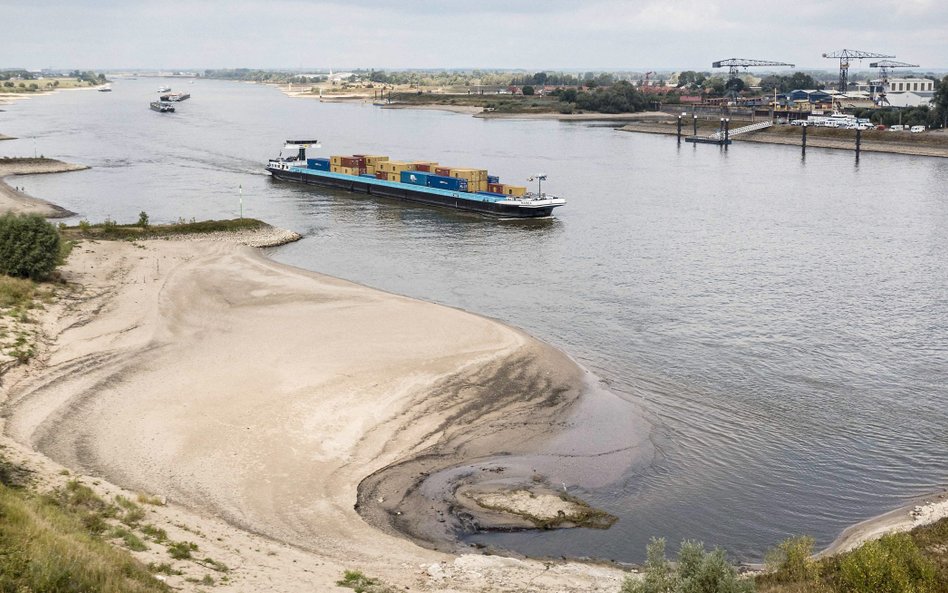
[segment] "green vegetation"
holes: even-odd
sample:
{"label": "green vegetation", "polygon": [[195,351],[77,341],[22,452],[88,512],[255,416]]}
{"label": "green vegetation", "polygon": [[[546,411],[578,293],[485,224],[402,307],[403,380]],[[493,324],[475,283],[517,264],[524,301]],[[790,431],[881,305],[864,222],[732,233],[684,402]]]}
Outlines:
{"label": "green vegetation", "polygon": [[172,558],[177,559],[191,559],[192,555],[191,552],[199,550],[196,543],[184,541],[178,542],[170,542],[167,547],[168,551]]}
{"label": "green vegetation", "polygon": [[152,577],[146,567],[125,552],[110,545],[98,537],[88,527],[88,514],[98,503],[91,502],[97,498],[75,485],[62,493],[62,498],[37,496],[22,490],[11,489],[6,485],[0,485],[0,592],[21,592],[67,593],[78,592],[124,593],[168,592],[169,588]]}
{"label": "green vegetation", "polygon": [[0,274],[38,280],[47,279],[60,260],[61,248],[59,234],[54,226],[38,215],[27,215],[5,214],[0,217]]}
{"label": "green vegetation", "polygon": [[701,542],[685,541],[680,546],[677,565],[672,565],[665,556],[665,540],[653,538],[647,548],[647,557],[644,578],[627,577],[622,586],[621,593],[742,593],[754,591],[753,583],[749,580],[739,577],[735,568],[729,563],[723,550],[718,548],[708,553]]}
{"label": "green vegetation", "polygon": [[131,240],[161,238],[171,236],[247,230],[254,230],[266,227],[266,224],[259,220],[248,218],[211,221],[186,221],[182,219],[175,223],[167,225],[152,225],[147,222],[147,214],[142,212],[146,224],[142,226],[142,216],[135,224],[119,224],[108,218],[103,223],[91,224],[87,221],[81,221],[77,226],[65,228],[61,231],[64,237],[73,238],[124,240]]}
{"label": "green vegetation", "polygon": [[395,589],[382,583],[378,579],[368,577],[360,571],[354,570],[346,570],[342,579],[337,581],[337,585],[352,589],[357,593],[394,593]]}
{"label": "green vegetation", "polygon": [[625,81],[621,81],[609,87],[599,88],[589,92],[580,92],[576,94],[575,103],[576,107],[580,109],[605,113],[626,113],[643,111],[648,107],[649,101],[646,96],[630,83]]}
{"label": "green vegetation", "polygon": [[793,538],[784,542],[768,555],[768,573],[757,578],[758,590],[762,593],[934,593],[948,591],[948,518],[934,524],[917,528],[910,533],[892,534],[867,543],[850,552],[817,560],[810,558],[814,540],[808,538]]}
{"label": "green vegetation", "polygon": [[105,75],[89,71],[83,72],[76,70],[67,75],[43,76],[24,70],[0,70],[0,81],[2,81],[2,92],[28,93],[63,88],[71,88],[95,86],[107,82]]}

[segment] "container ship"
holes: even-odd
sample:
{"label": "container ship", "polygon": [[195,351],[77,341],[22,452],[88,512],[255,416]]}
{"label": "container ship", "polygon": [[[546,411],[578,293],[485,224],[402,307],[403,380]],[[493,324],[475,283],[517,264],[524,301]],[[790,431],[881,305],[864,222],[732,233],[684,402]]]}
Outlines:
{"label": "container ship", "polygon": [[150,108],[155,111],[163,113],[170,112],[174,112],[175,110],[174,106],[167,102],[161,101],[154,101],[150,103]]}
{"label": "container ship", "polygon": [[180,102],[189,99],[191,95],[188,93],[182,93],[174,93],[164,94],[159,97],[160,101],[171,102]]}
{"label": "container ship", "polygon": [[320,148],[318,141],[287,140],[283,151],[296,151],[295,155],[284,157],[282,151],[279,157],[269,160],[267,170],[278,179],[323,186],[431,205],[484,213],[507,218],[538,218],[551,216],[553,209],[566,204],[566,200],[549,194],[528,192],[525,187],[500,183],[500,179],[483,169],[448,167],[432,161],[395,161],[386,156],[372,155],[335,155],[328,158],[307,158],[306,148]]}

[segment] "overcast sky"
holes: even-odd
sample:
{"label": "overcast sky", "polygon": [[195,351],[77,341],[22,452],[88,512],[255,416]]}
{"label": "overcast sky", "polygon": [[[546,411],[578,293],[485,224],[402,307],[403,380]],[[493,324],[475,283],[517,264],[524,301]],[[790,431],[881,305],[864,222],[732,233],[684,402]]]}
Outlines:
{"label": "overcast sky", "polygon": [[838,63],[821,57],[822,53],[847,48],[893,55],[928,69],[948,68],[948,0],[787,0],[585,0],[350,0],[342,3],[311,0],[190,0],[44,0],[0,1],[0,67],[53,68],[320,68],[414,68],[461,67],[547,69],[710,69],[711,61],[734,57],[792,62],[799,68],[835,69]]}

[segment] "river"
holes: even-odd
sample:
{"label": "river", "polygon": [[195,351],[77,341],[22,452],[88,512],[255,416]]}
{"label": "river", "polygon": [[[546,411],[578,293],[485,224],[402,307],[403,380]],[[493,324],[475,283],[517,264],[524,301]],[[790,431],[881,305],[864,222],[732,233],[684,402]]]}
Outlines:
{"label": "river", "polygon": [[[804,161],[798,148],[757,144],[679,146],[673,137],[619,132],[604,124],[485,120],[438,111],[380,109],[369,104],[335,104],[286,97],[271,87],[219,81],[170,82],[194,96],[169,115],[147,109],[163,79],[116,80],[112,93],[67,91],[10,104],[0,114],[0,132],[20,138],[0,143],[0,156],[41,154],[93,167],[85,172],[18,178],[13,183],[92,220],[134,221],[146,210],[152,222],[233,217],[243,213],[304,234],[303,241],[274,250],[274,259],[397,293],[454,306],[509,322],[566,351],[614,393],[644,409],[657,455],[604,485],[569,490],[621,519],[608,531],[584,530],[478,535],[471,540],[531,554],[587,556],[639,562],[649,537],[665,536],[673,546],[686,537],[725,547],[736,559],[755,560],[788,535],[808,533],[825,546],[845,527],[948,485],[948,159],[865,153],[857,164],[851,152],[810,148]],[[273,181],[262,170],[287,137],[319,137],[327,154],[367,153],[486,168],[513,184],[541,171],[550,177],[543,189],[569,199],[551,220],[526,222],[506,221]]]}

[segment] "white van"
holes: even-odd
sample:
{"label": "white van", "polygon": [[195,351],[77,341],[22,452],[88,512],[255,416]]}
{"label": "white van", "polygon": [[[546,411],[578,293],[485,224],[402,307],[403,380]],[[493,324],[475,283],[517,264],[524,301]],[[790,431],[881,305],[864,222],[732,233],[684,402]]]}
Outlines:
{"label": "white van", "polygon": [[925,126],[919,125],[915,125],[910,128],[910,132],[913,133],[921,133],[925,131]]}
{"label": "white van", "polygon": [[904,131],[905,127],[904,125],[898,124],[896,125],[892,125],[889,127],[889,131]]}

